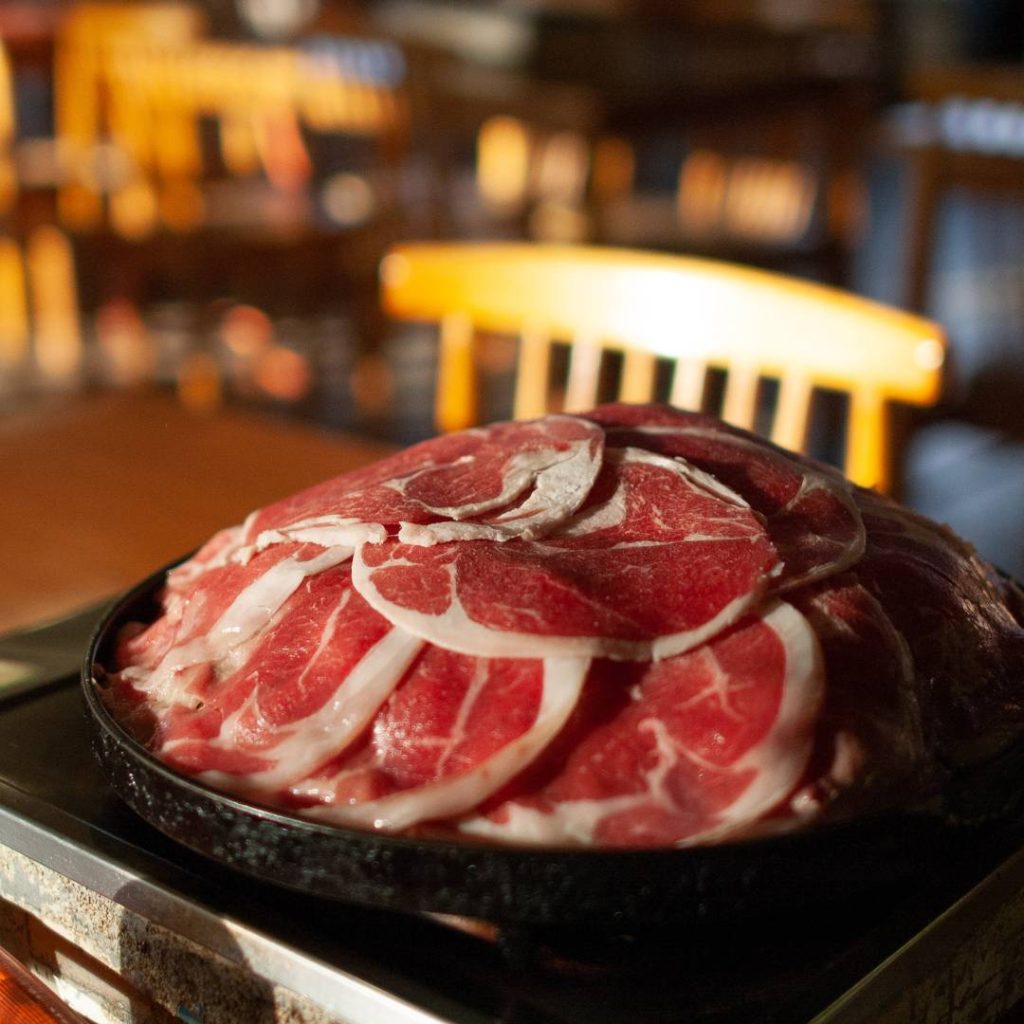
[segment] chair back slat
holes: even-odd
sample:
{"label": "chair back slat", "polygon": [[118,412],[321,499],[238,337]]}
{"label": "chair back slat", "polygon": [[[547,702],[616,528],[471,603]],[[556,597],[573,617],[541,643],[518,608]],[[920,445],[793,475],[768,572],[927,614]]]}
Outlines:
{"label": "chair back slat", "polygon": [[676,364],[672,378],[669,400],[672,404],[680,408],[696,411],[702,409],[707,376],[707,368],[704,362],[682,356]]}
{"label": "chair back slat", "polygon": [[585,411],[597,404],[602,357],[602,349],[601,344],[586,335],[582,335],[573,342],[570,350],[569,369],[565,395],[564,406],[567,412]]}
{"label": "chair back slat", "polygon": [[527,328],[521,334],[513,410],[516,419],[531,419],[544,415],[549,409],[549,393],[551,350],[551,340],[543,330]]}
{"label": "chair back slat", "polygon": [[722,417],[731,423],[749,430],[754,428],[760,382],[760,376],[756,367],[752,365],[738,362],[729,368],[723,404]]}
{"label": "chair back slat", "polygon": [[654,397],[656,381],[657,365],[656,356],[638,349],[628,349],[625,353],[618,396],[621,401],[640,403],[649,401]]}
{"label": "chair back slat", "polygon": [[772,442],[793,450],[805,450],[807,444],[813,385],[809,378],[798,371],[785,374],[780,382],[778,398],[771,435]]}
{"label": "chair back slat", "polygon": [[394,317],[442,322],[441,363],[437,401],[439,427],[450,430],[475,415],[472,352],[473,329],[515,335],[524,331],[514,414],[535,416],[553,407],[548,391],[551,342],[571,344],[563,409],[578,412],[598,403],[605,349],[624,354],[619,396],[632,402],[654,399],[658,358],[676,363],[668,398],[679,407],[702,408],[708,367],[727,372],[722,418],[750,429],[761,412],[762,379],[781,383],[772,435],[785,446],[806,450],[811,400],[817,388],[839,390],[851,394],[846,470],[858,484],[888,485],[885,407],[892,400],[927,406],[938,399],[945,353],[943,330],[932,322],[834,289],[708,260],[607,249],[519,244],[423,244],[396,247],[381,265],[385,307]]}

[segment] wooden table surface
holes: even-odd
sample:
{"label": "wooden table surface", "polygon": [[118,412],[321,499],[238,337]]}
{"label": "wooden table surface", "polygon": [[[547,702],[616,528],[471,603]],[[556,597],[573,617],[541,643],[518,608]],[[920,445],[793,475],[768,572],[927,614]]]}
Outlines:
{"label": "wooden table surface", "polygon": [[312,428],[235,411],[201,415],[188,412],[170,396],[156,393],[117,393],[48,400],[46,404],[0,418],[0,632],[59,616],[120,591],[175,557],[195,548],[218,528],[240,521],[249,511],[300,488],[380,458],[394,449],[384,443],[320,432]]}

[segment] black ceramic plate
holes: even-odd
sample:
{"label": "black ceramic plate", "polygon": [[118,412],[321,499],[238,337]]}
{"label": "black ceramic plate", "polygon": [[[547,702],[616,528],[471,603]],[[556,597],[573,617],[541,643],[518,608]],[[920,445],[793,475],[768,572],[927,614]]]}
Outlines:
{"label": "black ceramic plate", "polygon": [[[159,571],[121,598],[100,624],[85,655],[83,694],[95,732],[95,751],[115,792],[142,818],[173,839],[218,862],[256,878],[323,897],[410,911],[427,911],[470,916],[512,926],[577,927],[623,931],[819,906],[893,883],[949,859],[951,851],[970,829],[928,815],[892,814],[788,834],[694,848],[619,851],[519,848],[382,835],[314,823],[225,795],[165,766],[124,731],[109,713],[98,691],[118,632],[125,623],[153,620],[166,570]],[[977,786],[966,786],[952,803],[971,804]],[[1021,775],[999,766],[999,776]],[[989,779],[977,781],[990,793]]]}

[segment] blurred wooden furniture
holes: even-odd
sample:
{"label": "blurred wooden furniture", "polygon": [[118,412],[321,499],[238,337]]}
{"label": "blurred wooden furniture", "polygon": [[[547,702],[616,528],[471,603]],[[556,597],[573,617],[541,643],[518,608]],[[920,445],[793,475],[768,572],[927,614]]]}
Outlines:
{"label": "blurred wooden furniture", "polygon": [[935,249],[938,212],[943,198],[953,189],[992,196],[1012,196],[1024,201],[1024,70],[1021,66],[977,65],[929,68],[918,73],[908,82],[907,97],[912,104],[898,146],[909,162],[910,178],[905,279],[905,303],[911,309],[924,310]]}
{"label": "blurred wooden furniture", "polygon": [[[371,154],[352,170],[376,176],[376,189],[395,187],[388,177],[403,152],[408,123],[400,53],[388,44],[376,40],[322,38],[306,47],[262,47],[232,42],[198,41],[182,46],[130,43],[113,49],[107,74],[110,141],[131,159],[131,176],[111,198],[112,214],[123,235],[146,234],[161,222],[173,230],[186,231],[211,223],[250,230],[261,221],[259,204],[238,207],[233,218],[218,208],[215,192],[204,196],[202,188],[219,178],[233,180],[260,178],[279,193],[299,197],[309,190],[314,171],[306,137],[311,133],[367,140]],[[201,126],[211,123],[218,134],[217,168],[202,148]]]}
{"label": "blurred wooden furniture", "polygon": [[927,406],[938,399],[945,349],[941,328],[929,321],[835,290],[766,273],[699,259],[594,248],[521,245],[402,245],[388,255],[381,268],[385,311],[398,318],[440,322],[441,332],[436,422],[446,431],[470,425],[476,417],[475,330],[518,335],[521,343],[513,414],[518,417],[537,416],[552,408],[550,370],[554,343],[569,343],[564,409],[587,409],[604,397],[600,391],[602,358],[610,349],[622,355],[618,399],[643,402],[657,398],[658,360],[673,363],[668,400],[684,408],[703,409],[709,367],[727,371],[721,415],[738,426],[753,428],[763,378],[780,382],[771,438],[788,448],[807,449],[810,401],[816,388],[835,389],[849,394],[845,470],[857,483],[886,489],[890,479],[887,403],[893,400]]}
{"label": "blurred wooden furniture", "polygon": [[[341,135],[372,140],[377,164],[390,167],[399,157],[407,130],[403,61],[396,47],[380,40],[323,36],[297,47],[270,47],[204,38],[205,20],[198,9],[184,3],[84,4],[73,9],[59,37],[56,75],[57,133],[70,174],[58,201],[61,217],[78,231],[109,225],[124,238],[144,237],[160,228],[186,232],[226,217],[202,188],[211,181],[260,177],[279,192],[291,195],[303,192],[313,176],[307,135]],[[251,227],[261,219],[262,206],[251,202],[234,205],[234,226]],[[215,154],[204,142],[204,127],[211,124],[218,136]]]}
{"label": "blurred wooden furniture", "polygon": [[200,416],[183,408],[172,396],[154,392],[124,392],[61,399],[0,418],[0,464],[3,468],[4,501],[0,502],[0,565],[5,586],[0,591],[0,632],[61,614],[124,589],[173,558],[191,550],[219,528],[241,520],[250,510],[301,488],[382,457],[394,450],[384,443],[324,433],[307,426],[282,423],[235,411]]}
{"label": "blurred wooden furniture", "polygon": [[98,228],[103,222],[103,197],[123,171],[105,145],[109,125],[107,78],[112,53],[133,42],[173,46],[196,40],[204,30],[206,21],[198,6],[171,0],[157,3],[84,3],[70,7],[57,35],[54,65],[55,129],[67,177],[58,194],[58,212],[63,223],[74,230]]}

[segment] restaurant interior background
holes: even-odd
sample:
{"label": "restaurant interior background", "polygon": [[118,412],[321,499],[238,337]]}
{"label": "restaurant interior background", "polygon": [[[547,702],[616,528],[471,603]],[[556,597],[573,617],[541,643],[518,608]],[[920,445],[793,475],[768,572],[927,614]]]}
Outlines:
{"label": "restaurant interior background", "polygon": [[[0,11],[0,418],[86,390],[145,387],[172,390],[199,416],[228,404],[405,442],[432,434],[436,339],[430,330],[388,324],[378,309],[376,275],[381,255],[395,241],[422,238],[506,238],[619,245],[716,256],[821,280],[926,313],[949,331],[953,363],[943,404],[912,425],[902,485],[907,502],[952,525],[1008,570],[1024,575],[1024,95],[1024,11],[1017,2],[933,0],[545,0],[463,3],[434,0],[230,0],[104,3],[6,1]],[[515,346],[493,337],[478,352],[488,419],[508,415]]]}

